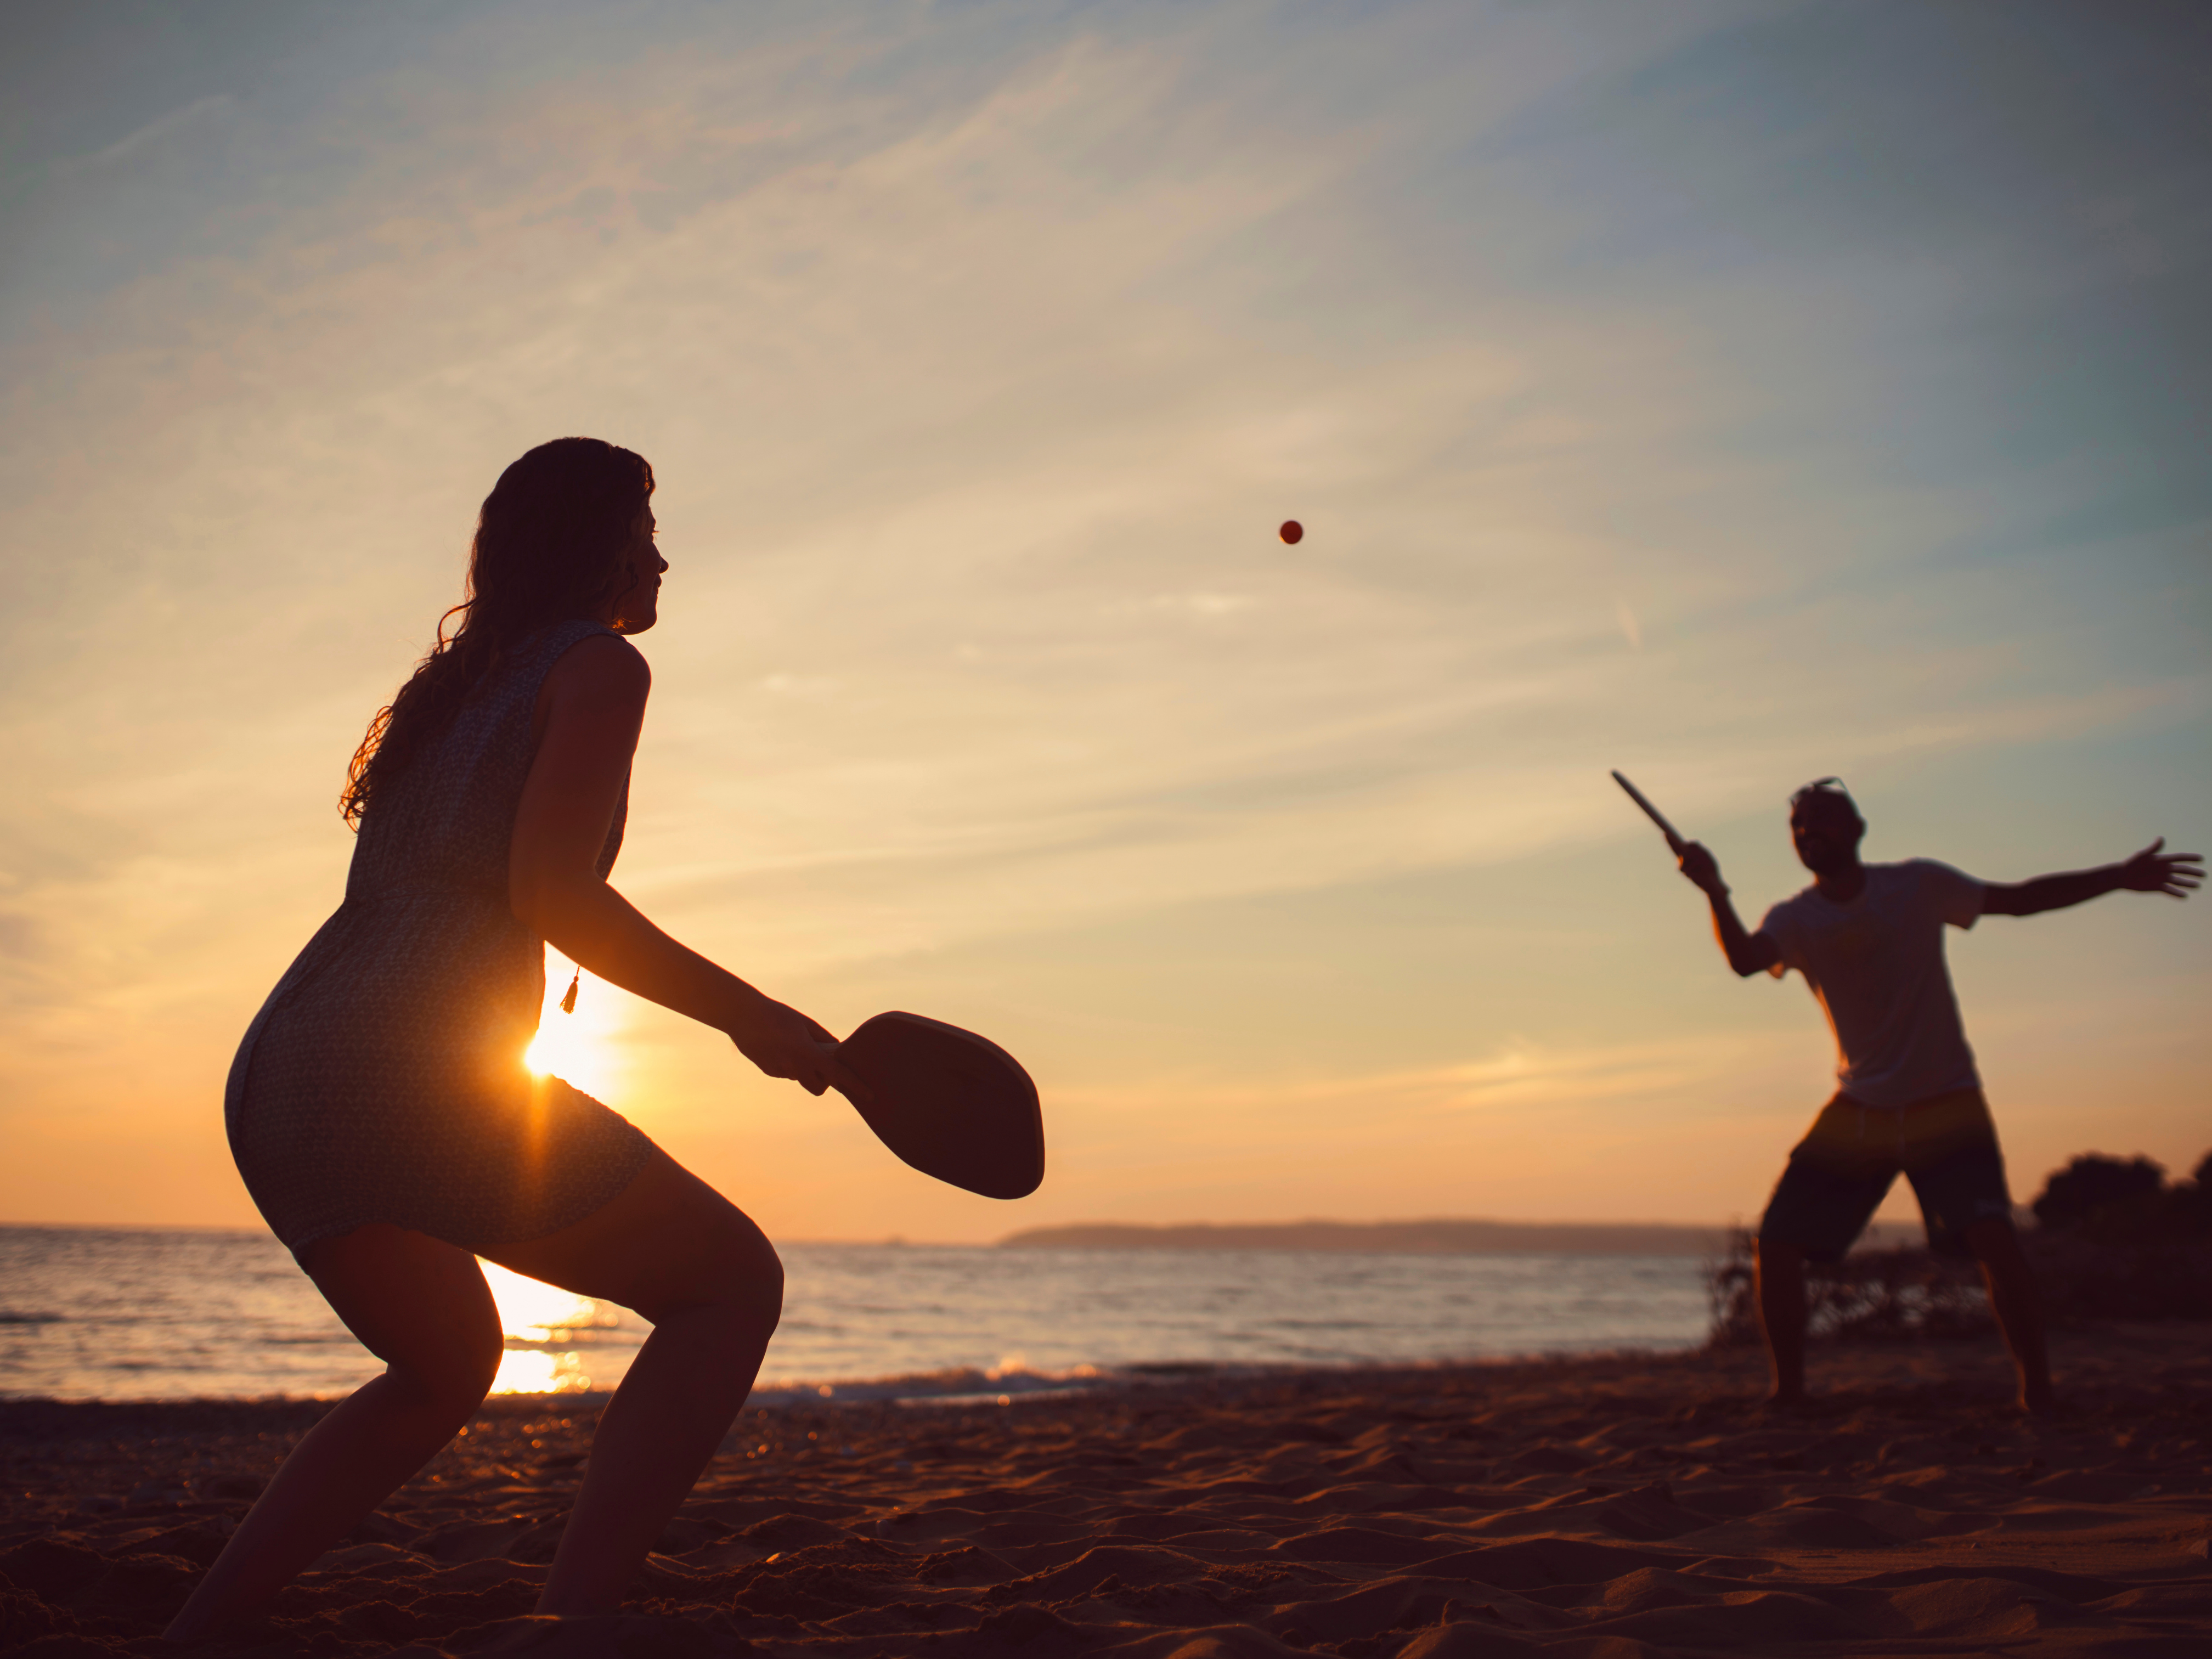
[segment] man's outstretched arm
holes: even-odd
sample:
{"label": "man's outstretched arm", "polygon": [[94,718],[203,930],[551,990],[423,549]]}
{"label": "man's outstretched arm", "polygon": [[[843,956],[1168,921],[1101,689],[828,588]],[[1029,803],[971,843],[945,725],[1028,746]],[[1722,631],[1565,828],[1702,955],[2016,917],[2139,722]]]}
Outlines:
{"label": "man's outstretched arm", "polygon": [[1779,948],[1766,933],[1747,933],[1735,913],[1713,855],[1699,843],[1689,842],[1682,846],[1679,866],[1685,877],[1706,894],[1711,902],[1717,938],[1732,969],[1741,977],[1771,969],[1780,958]]}
{"label": "man's outstretched arm", "polygon": [[2162,854],[2163,837],[2124,862],[2087,870],[2048,875],[2018,884],[1989,884],[1985,889],[1982,914],[2023,916],[2071,906],[2118,890],[2161,893],[2184,899],[2203,882],[2203,855]]}

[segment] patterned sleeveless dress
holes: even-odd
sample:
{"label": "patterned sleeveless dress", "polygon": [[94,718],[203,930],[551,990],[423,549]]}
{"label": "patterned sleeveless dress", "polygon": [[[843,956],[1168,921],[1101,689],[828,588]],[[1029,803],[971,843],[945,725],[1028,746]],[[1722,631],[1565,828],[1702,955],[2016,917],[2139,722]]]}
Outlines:
{"label": "patterned sleeveless dress", "polygon": [[[544,999],[543,942],[513,915],[508,899],[508,843],[532,755],[531,727],[537,696],[553,662],[577,641],[612,629],[577,620],[547,629],[487,676],[443,737],[380,789],[363,816],[342,904],[292,963],[248,1028],[228,1075],[225,1121],[236,1165],[266,1221],[293,1251],[371,1222],[392,1223],[472,1250],[545,1236],[581,1219],[619,1193],[645,1165],[653,1145],[623,1117],[557,1079],[534,1079],[521,1062]],[[597,866],[605,876],[621,848],[628,782]]]}

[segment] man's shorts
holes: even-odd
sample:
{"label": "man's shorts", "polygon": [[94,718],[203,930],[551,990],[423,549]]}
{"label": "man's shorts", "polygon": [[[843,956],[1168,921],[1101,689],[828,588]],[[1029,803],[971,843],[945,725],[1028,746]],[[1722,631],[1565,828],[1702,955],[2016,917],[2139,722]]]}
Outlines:
{"label": "man's shorts", "polygon": [[1982,1091],[1976,1087],[1937,1096],[1898,1109],[1868,1108],[1840,1093],[1825,1106],[1794,1151],[1761,1220],[1760,1240],[1800,1246],[1811,1261],[1831,1263],[1839,1261],[1864,1228],[1900,1172],[1910,1181],[1921,1206],[1930,1248],[1948,1255],[1969,1255],[1962,1236],[1975,1222],[2011,1217],[2012,1208],[1995,1131]]}

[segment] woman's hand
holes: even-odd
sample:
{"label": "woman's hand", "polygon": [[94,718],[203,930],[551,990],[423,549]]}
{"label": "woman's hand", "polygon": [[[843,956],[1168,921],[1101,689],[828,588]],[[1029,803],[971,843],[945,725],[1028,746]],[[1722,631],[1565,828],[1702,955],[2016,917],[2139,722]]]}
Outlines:
{"label": "woman's hand", "polygon": [[857,1103],[866,1097],[866,1088],[836,1056],[837,1038],[817,1023],[788,1006],[755,993],[755,999],[740,1018],[725,1029],[735,1046],[767,1076],[796,1081],[817,1097],[833,1085]]}

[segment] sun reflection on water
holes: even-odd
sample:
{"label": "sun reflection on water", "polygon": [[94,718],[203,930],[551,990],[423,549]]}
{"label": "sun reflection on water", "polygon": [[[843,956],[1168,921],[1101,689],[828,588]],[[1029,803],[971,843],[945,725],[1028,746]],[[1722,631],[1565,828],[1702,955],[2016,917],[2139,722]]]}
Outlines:
{"label": "sun reflection on water", "polygon": [[517,1274],[490,1261],[480,1263],[499,1311],[506,1346],[492,1391],[497,1395],[586,1390],[593,1386],[590,1347],[599,1335],[620,1326],[620,1311],[608,1304]]}
{"label": "sun reflection on water", "polygon": [[543,1394],[588,1391],[592,1381],[583,1367],[584,1356],[574,1352],[556,1353],[542,1350],[508,1350],[503,1352],[491,1391],[495,1395]]}

